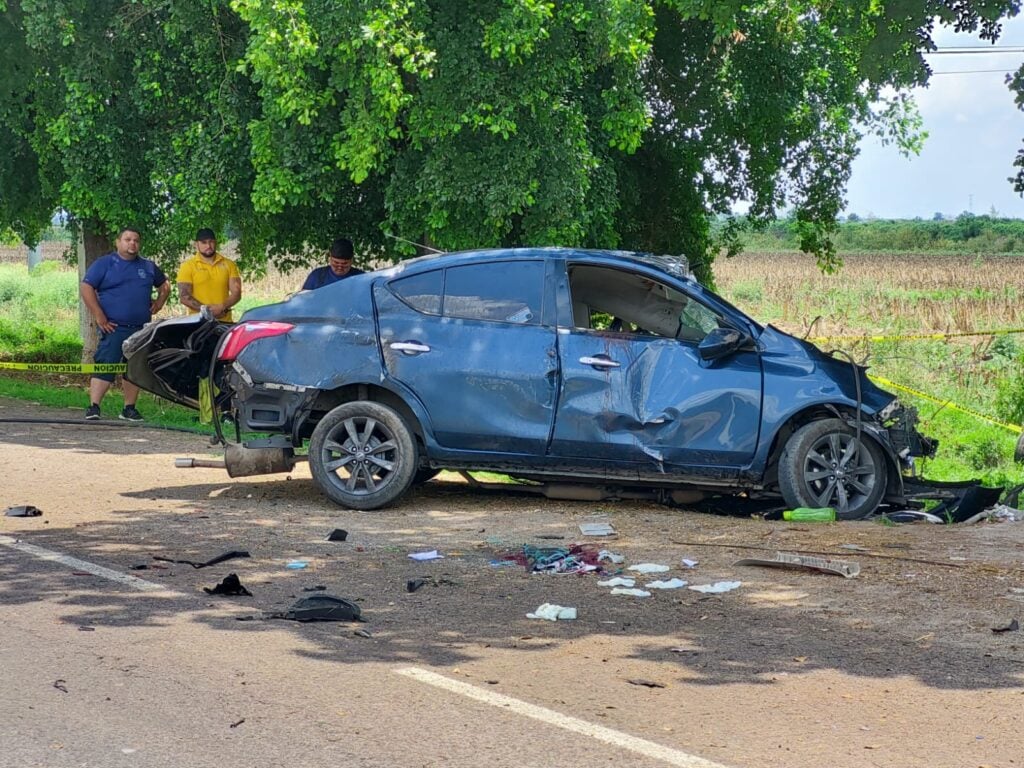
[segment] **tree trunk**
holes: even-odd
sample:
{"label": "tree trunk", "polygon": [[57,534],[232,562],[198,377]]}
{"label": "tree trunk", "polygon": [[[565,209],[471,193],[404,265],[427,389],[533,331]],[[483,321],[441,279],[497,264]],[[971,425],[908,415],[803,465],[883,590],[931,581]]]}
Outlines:
{"label": "tree trunk", "polygon": [[[77,256],[79,279],[83,278],[88,267],[99,258],[112,250],[111,242],[107,236],[99,233],[100,227],[94,222],[86,222],[79,227],[77,242]],[[80,298],[79,300],[80,333],[83,341],[82,363],[93,363],[98,340],[98,334],[93,317]]]}

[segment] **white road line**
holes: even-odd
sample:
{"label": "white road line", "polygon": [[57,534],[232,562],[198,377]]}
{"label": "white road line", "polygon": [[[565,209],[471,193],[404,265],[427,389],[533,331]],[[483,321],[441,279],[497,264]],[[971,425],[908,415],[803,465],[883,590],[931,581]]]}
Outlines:
{"label": "white road line", "polygon": [[467,684],[421,668],[410,667],[397,670],[395,672],[419,681],[570,731],[683,768],[727,768],[720,764],[640,738],[503,695]]}
{"label": "white road line", "polygon": [[0,545],[29,554],[43,560],[59,563],[80,571],[84,571],[94,575],[114,581],[140,591],[151,592],[162,592],[168,595],[176,595],[180,594],[168,589],[162,585],[151,582],[76,558],[23,542],[11,537],[0,535]]}

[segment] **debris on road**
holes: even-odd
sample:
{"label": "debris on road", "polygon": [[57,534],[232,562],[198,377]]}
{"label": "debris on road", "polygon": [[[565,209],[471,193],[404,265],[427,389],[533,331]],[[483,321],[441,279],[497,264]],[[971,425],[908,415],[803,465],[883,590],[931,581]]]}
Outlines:
{"label": "debris on road", "polygon": [[328,535],[327,540],[333,542],[343,542],[347,540],[348,532],[343,529],[335,529]]}
{"label": "debris on road", "polygon": [[505,554],[505,560],[512,561],[525,567],[528,571],[535,572],[566,573],[583,573],[601,570],[597,553],[591,546],[575,545],[570,547],[542,548],[525,545],[518,551]]}
{"label": "debris on road", "polygon": [[433,550],[408,554],[408,557],[416,561],[429,561],[443,558],[445,556],[441,555],[437,549]]}
{"label": "debris on road", "polygon": [[5,510],[5,516],[16,517],[33,517],[40,516],[43,514],[41,510],[32,505],[19,505],[10,507]]}
{"label": "debris on road", "polygon": [[349,600],[328,595],[314,595],[297,600],[286,612],[268,615],[267,618],[292,620],[302,622],[331,621],[365,621],[361,616],[361,609],[357,604]]}
{"label": "debris on road", "polygon": [[670,566],[651,563],[642,563],[636,565],[630,566],[626,569],[642,574],[660,573],[670,571]]}
{"label": "debris on road", "polygon": [[52,685],[52,687],[65,693],[68,693],[68,690],[64,684],[67,682],[63,679],[56,679]]}
{"label": "debris on road", "polygon": [[203,591],[211,595],[236,596],[252,596],[251,592],[241,584],[237,574],[231,573],[213,588],[203,587]]}
{"label": "debris on road", "polygon": [[801,507],[790,510],[785,510],[781,513],[783,521],[798,522],[834,522],[836,519],[836,512],[834,508],[830,507],[815,508]]}
{"label": "debris on road", "polygon": [[650,592],[639,588],[634,588],[616,587],[611,590],[609,594],[616,595],[623,595],[643,598],[652,596]]}
{"label": "debris on road", "polygon": [[706,594],[718,594],[728,592],[737,589],[742,585],[742,581],[722,581],[711,584],[689,586],[689,589]]}
{"label": "debris on road", "polygon": [[560,620],[575,620],[577,617],[577,609],[574,607],[567,607],[548,603],[544,603],[537,608],[534,612],[526,614],[526,617],[532,619],[540,619],[553,621]]}
{"label": "debris on road", "polygon": [[291,560],[285,565],[286,569],[293,570],[300,570],[304,569],[308,567],[308,561],[302,560]]}
{"label": "debris on road", "polygon": [[629,679],[628,682],[633,685],[651,688],[666,688],[665,684],[644,679]]}
{"label": "debris on road", "polygon": [[159,561],[180,564],[187,564],[197,569],[211,566],[235,558],[249,558],[251,554],[247,551],[233,550],[224,553],[204,562],[197,562],[189,560],[180,560],[162,556],[154,555],[153,559]]}
{"label": "debris on road", "polygon": [[245,718],[243,718],[231,724],[230,723],[229,728],[236,728],[245,722]]}
{"label": "debris on road", "polygon": [[1019,623],[1016,618],[1011,620],[1008,625],[1000,627],[993,627],[991,632],[998,633],[1010,632],[1019,630]]}
{"label": "debris on road", "polygon": [[626,577],[613,577],[613,578],[597,582],[598,586],[613,587],[633,587],[635,584],[635,579]]}
{"label": "debris on road", "polygon": [[419,578],[411,579],[406,582],[406,591],[409,593],[414,593],[426,583],[425,579]]}
{"label": "debris on road", "polygon": [[578,525],[583,536],[611,536],[616,535],[616,531],[612,525],[608,523],[583,523]]}
{"label": "debris on road", "polygon": [[665,590],[672,589],[677,589],[687,585],[688,582],[679,578],[673,578],[669,580],[658,580],[650,582],[644,585],[646,589],[661,589]]}
{"label": "debris on road", "polygon": [[623,555],[619,554],[603,549],[598,552],[598,561],[601,562],[607,560],[614,564],[620,564],[624,562],[625,558]]}
{"label": "debris on road", "polygon": [[699,563],[700,561],[686,558],[681,558],[681,563],[684,568],[689,569],[694,569]]}
{"label": "debris on road", "polygon": [[357,629],[353,631],[353,635],[365,638],[370,639],[374,636],[370,632],[364,629]]}
{"label": "debris on road", "polygon": [[752,566],[805,569],[838,575],[848,578],[855,578],[860,572],[860,565],[856,562],[828,559],[819,557],[781,552],[776,552],[773,558],[747,558],[736,561],[733,566]]}

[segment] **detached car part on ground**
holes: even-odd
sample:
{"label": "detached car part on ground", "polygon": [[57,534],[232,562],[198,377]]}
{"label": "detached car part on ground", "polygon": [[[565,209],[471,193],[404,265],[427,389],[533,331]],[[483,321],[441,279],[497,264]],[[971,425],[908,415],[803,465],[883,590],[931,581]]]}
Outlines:
{"label": "detached car part on ground", "polygon": [[326,495],[345,508],[370,509],[385,507],[441,468],[496,471],[527,480],[655,491],[675,500],[690,498],[684,491],[779,493],[789,506],[834,507],[843,519],[866,517],[882,503],[904,501],[903,477],[914,471],[914,457],[934,455],[935,444],[917,432],[915,412],[869,381],[864,369],[754,320],[694,281],[680,260],[618,252],[563,249],[514,249],[468,252],[417,259],[248,311],[234,327],[193,316],[147,326],[125,343],[129,381],[171,400],[199,409],[201,387],[214,393],[214,406],[241,429],[272,436],[228,449],[228,466],[243,474],[287,470],[307,440],[312,476]]}

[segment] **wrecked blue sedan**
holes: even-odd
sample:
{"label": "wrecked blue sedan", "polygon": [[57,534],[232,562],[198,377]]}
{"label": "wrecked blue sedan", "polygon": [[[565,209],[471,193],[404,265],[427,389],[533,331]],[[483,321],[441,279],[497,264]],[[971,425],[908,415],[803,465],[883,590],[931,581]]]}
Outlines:
{"label": "wrecked blue sedan", "polygon": [[[934,454],[934,444],[916,430],[916,414],[868,380],[862,367],[825,354],[811,344],[758,323],[693,280],[680,260],[610,251],[530,248],[465,252],[416,259],[248,311],[234,327],[199,318],[177,318],[148,327],[125,343],[129,380],[154,393],[197,408],[206,405],[234,425],[236,440],[226,442],[226,466],[231,476],[290,470],[306,441],[312,476],[328,498],[350,509],[384,508],[440,469],[496,471],[549,487],[588,487],[612,496],[645,493],[664,500],[694,501],[703,493],[778,494],[788,506],[834,507],[841,518],[858,518],[903,499],[903,477],[913,471],[915,456]],[[242,432],[267,433],[271,436],[242,443]]]}

